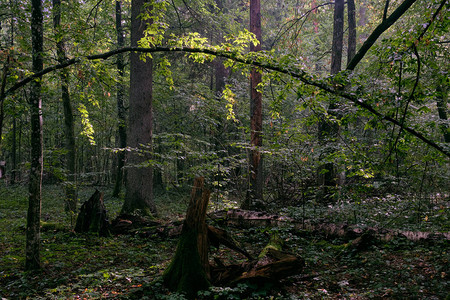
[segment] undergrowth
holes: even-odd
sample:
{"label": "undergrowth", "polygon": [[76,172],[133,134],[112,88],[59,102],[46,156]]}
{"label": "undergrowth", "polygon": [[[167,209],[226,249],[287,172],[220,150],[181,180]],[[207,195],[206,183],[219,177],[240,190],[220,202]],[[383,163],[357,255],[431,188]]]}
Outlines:
{"label": "undergrowth", "polygon": [[[176,247],[177,239],[136,235],[120,235],[106,238],[93,235],[72,233],[76,216],[64,212],[62,187],[56,186],[44,186],[42,208],[41,258],[43,269],[31,274],[24,271],[24,260],[27,190],[25,186],[10,186],[0,185],[0,297],[7,299],[185,299],[184,295],[168,292],[161,283],[161,275],[168,265]],[[343,238],[332,238],[287,226],[276,228],[265,228],[255,227],[247,229],[227,228],[240,244],[251,253],[257,255],[275,231],[285,241],[285,250],[303,257],[306,263],[305,269],[298,275],[273,283],[262,285],[243,283],[228,287],[215,287],[199,293],[198,299],[369,299],[373,298],[424,299],[445,299],[450,288],[450,267],[449,242],[445,240],[415,242],[399,238],[386,242],[373,243],[366,248],[358,251],[347,246],[350,241]],[[427,230],[449,232],[449,202],[444,199],[423,207],[419,216],[411,213],[419,200],[386,196],[382,198],[361,199],[359,203],[349,200],[330,205],[319,205],[313,202],[285,209],[281,212],[297,219],[305,218],[340,223],[361,224],[406,230]],[[188,193],[158,193],[156,199],[161,223],[183,218],[187,204]],[[111,191],[103,186],[97,188],[104,192],[104,201],[111,220],[120,212],[122,200],[110,197]],[[212,251],[227,263],[235,263],[245,259],[223,247]],[[82,187],[79,192],[80,202],[87,200],[94,191],[95,187]],[[223,207],[230,207],[230,202],[226,202]],[[220,203],[213,203],[217,208]]]}

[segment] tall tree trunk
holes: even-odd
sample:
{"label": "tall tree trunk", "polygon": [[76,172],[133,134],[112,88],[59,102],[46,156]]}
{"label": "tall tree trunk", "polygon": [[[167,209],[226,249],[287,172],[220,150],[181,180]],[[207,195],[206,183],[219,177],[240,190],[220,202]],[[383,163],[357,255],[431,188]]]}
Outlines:
{"label": "tall tree trunk", "polygon": [[[137,210],[144,214],[149,215],[156,212],[156,208],[153,201],[153,171],[151,167],[139,167],[138,165],[150,159],[150,155],[147,151],[151,148],[152,133],[152,60],[147,58],[146,62],[140,60],[138,53],[130,53],[130,91],[128,127],[128,146],[135,149],[140,148],[143,152],[134,151],[128,152],[128,163],[125,201],[121,211],[124,213],[130,213]],[[131,47],[137,47],[138,41],[142,38],[146,23],[139,17],[143,13],[150,13],[149,7],[145,7],[146,11],[144,11],[145,0],[132,0],[131,25]],[[142,149],[141,145],[145,145],[147,147]]]}
{"label": "tall tree trunk", "polygon": [[12,168],[10,182],[11,185],[14,185],[16,180],[17,157],[16,152],[17,154],[17,141],[16,143],[17,135],[17,123],[16,119],[17,119],[16,115],[14,114],[13,118],[12,139],[12,147],[11,151],[12,159]]}
{"label": "tall tree trunk", "polygon": [[347,64],[349,63],[354,56],[356,52],[356,17],[355,0],[347,0],[347,5],[348,27],[348,33],[347,60]]}
{"label": "tall tree trunk", "polygon": [[[247,209],[256,208],[255,206],[262,204],[263,196],[263,169],[262,158],[260,148],[262,145],[262,95],[257,90],[258,83],[261,83],[262,75],[257,69],[253,68],[251,71],[250,84],[251,88],[250,111],[251,133],[250,168],[249,192],[246,199],[242,206]],[[254,33],[260,43],[255,46],[251,43],[250,51],[261,51],[261,43],[262,39],[261,28],[260,0],[250,0],[250,32]]]}
{"label": "tall tree trunk", "polygon": [[344,0],[336,0],[334,7],[333,37],[332,46],[331,69],[331,75],[336,74],[341,71],[343,47],[343,39],[344,17]]}
{"label": "tall tree trunk", "polygon": [[[66,161],[66,172],[68,173],[65,184],[65,192],[66,196],[65,203],[65,210],[68,211],[75,212],[77,204],[76,179],[76,151],[73,113],[70,98],[69,87],[68,72],[66,68],[65,68],[60,71],[61,87],[61,95],[63,104],[64,116],[64,122],[65,144],[66,153],[65,157]],[[55,32],[59,37],[61,14],[61,0],[53,0],[53,24]],[[59,63],[63,63],[66,59],[64,39],[60,38],[57,42],[57,57]]]}
{"label": "tall tree trunk", "polygon": [[[123,82],[124,72],[124,56],[122,53],[117,55],[117,59],[116,64],[119,78],[116,86],[117,96],[117,106],[119,125],[118,124],[119,146],[122,150],[125,148],[127,144],[125,108],[124,105],[124,86]],[[113,193],[113,197],[118,197],[122,186],[123,180],[123,175],[126,156],[125,155],[125,151],[119,151],[117,158],[117,165],[115,181],[115,185]],[[116,1],[116,21],[117,43],[117,48],[122,48],[124,45],[124,38],[121,14],[122,16],[122,1]]]}
{"label": "tall tree trunk", "polygon": [[[40,228],[41,206],[41,195],[43,167],[43,126],[42,109],[41,84],[39,80],[34,80],[31,84],[30,102],[31,120],[30,118],[31,132],[31,165],[29,183],[29,204],[27,216],[26,237],[26,250],[25,269],[28,270],[40,269]],[[32,46],[32,72],[37,73],[43,69],[43,23],[42,4],[41,0],[32,0],[31,24]]]}
{"label": "tall tree trunk", "polygon": [[[334,7],[334,18],[332,47],[331,68],[330,72],[333,76],[341,71],[343,47],[344,4],[344,0],[336,0]],[[325,120],[319,121],[319,141],[324,149],[323,152],[324,156],[327,156],[334,151],[333,146],[338,134],[339,127],[336,123]],[[323,196],[325,199],[332,195],[329,190],[329,188],[335,186],[337,174],[335,164],[332,162],[328,162],[319,167],[319,183],[324,187]],[[328,109],[328,114],[336,116],[338,107],[337,103],[337,99],[331,97]]]}
{"label": "tall tree trunk", "polygon": [[450,143],[450,129],[448,125],[447,99],[448,95],[448,90],[447,85],[438,84],[437,89],[436,99],[437,101],[437,106],[439,117],[442,123],[439,126],[443,133],[445,143]]}

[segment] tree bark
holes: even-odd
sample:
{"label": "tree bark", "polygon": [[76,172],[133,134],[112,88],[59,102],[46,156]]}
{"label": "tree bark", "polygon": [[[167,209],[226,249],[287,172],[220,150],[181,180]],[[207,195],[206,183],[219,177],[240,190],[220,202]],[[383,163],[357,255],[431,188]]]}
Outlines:
{"label": "tree bark", "polygon": [[336,0],[334,7],[333,37],[332,46],[331,69],[331,75],[337,74],[341,71],[343,47],[343,39],[344,17],[344,0]]}
{"label": "tree bark", "polygon": [[[66,160],[66,170],[68,173],[65,184],[65,191],[66,195],[65,204],[65,210],[68,211],[75,212],[77,204],[76,179],[76,151],[73,113],[70,99],[68,73],[67,68],[60,71],[61,87],[61,95],[63,104],[64,116],[65,147],[67,152],[65,156]],[[55,33],[58,37],[57,42],[57,58],[59,63],[62,63],[66,60],[65,45],[63,37],[60,37],[61,3],[61,0],[53,0],[53,24]]]}
{"label": "tree bark", "polygon": [[[117,107],[119,124],[118,125],[119,147],[122,150],[118,152],[117,159],[117,165],[115,183],[113,194],[114,197],[118,197],[122,186],[124,174],[124,168],[126,156],[124,150],[127,144],[125,108],[124,105],[124,98],[125,90],[123,81],[124,73],[124,54],[118,54],[117,57],[116,64],[118,72],[118,81],[116,86],[117,96]],[[116,21],[117,43],[117,47],[120,48],[124,46],[124,38],[122,22],[122,1],[116,1]]]}
{"label": "tree bark", "polygon": [[103,195],[100,191],[96,190],[92,196],[82,205],[79,213],[77,217],[76,224],[74,231],[78,233],[86,233],[90,232],[97,233],[101,236],[109,236],[109,222],[106,213],[106,211],[103,200]]}
{"label": "tree bark", "polygon": [[[126,188],[125,201],[122,209],[122,213],[131,213],[136,210],[145,215],[156,214],[156,208],[153,201],[153,168],[149,166],[144,167],[138,166],[150,159],[150,153],[152,138],[152,60],[147,57],[146,62],[140,60],[138,53],[130,53],[130,92],[127,142],[129,147],[136,149],[128,153],[128,162]],[[141,13],[150,13],[149,7],[145,7],[146,11],[144,11],[145,0],[132,0],[131,29],[131,46],[136,47],[138,42],[143,36],[143,32],[147,23],[140,19]]]}
{"label": "tree bark", "polygon": [[191,299],[195,298],[197,292],[210,286],[210,279],[208,253],[208,242],[207,238],[208,230],[206,224],[206,212],[210,196],[210,192],[204,188],[204,178],[196,178],[194,184],[181,235],[178,243],[176,252],[169,266],[166,270],[163,277],[166,285],[170,290],[185,293]]}
{"label": "tree bark", "polygon": [[[246,199],[243,204],[243,208],[255,208],[255,206],[261,205],[263,198],[263,166],[260,148],[262,145],[262,94],[257,91],[258,84],[261,83],[262,75],[256,68],[252,68],[250,77],[251,93],[250,107],[251,137],[250,146],[251,144],[250,157],[249,192]],[[261,32],[261,23],[260,0],[250,0],[250,32],[254,33],[259,42],[256,46],[251,43],[250,51],[256,52],[261,50],[261,43],[262,39]]]}
{"label": "tree bark", "polygon": [[[42,175],[43,173],[43,126],[42,109],[41,86],[40,80],[35,80],[31,83],[30,104],[31,117],[30,121],[31,129],[31,165],[29,183],[29,203],[27,216],[26,237],[26,250],[25,269],[28,270],[40,269],[40,228],[41,206]],[[36,73],[43,70],[43,23],[42,4],[41,0],[32,0],[31,26],[32,44],[32,71]]]}
{"label": "tree bark", "polygon": [[[334,18],[332,48],[331,66],[330,75],[338,74],[341,70],[343,48],[344,8],[344,0],[336,0],[334,7]],[[339,126],[334,122],[327,120],[321,120],[319,123],[319,141],[323,148],[323,155],[327,156],[335,151],[333,148],[335,142],[338,136]],[[327,162],[319,167],[319,184],[322,185],[323,190],[321,196],[326,200],[334,193],[329,189],[336,185],[336,180],[337,176],[336,167],[333,162]],[[328,114],[335,116],[337,116],[338,103],[336,97],[331,97],[328,109]]]}
{"label": "tree bark", "polygon": [[436,91],[437,91],[436,96],[437,107],[440,121],[441,121],[440,128],[442,130],[445,143],[450,143],[450,131],[448,123],[447,100],[448,93],[447,89],[448,89],[446,85],[438,84]]}
{"label": "tree bark", "polygon": [[352,59],[356,53],[356,42],[357,38],[356,27],[356,15],[355,0],[347,0],[347,6],[348,26],[348,30],[347,61],[347,65]]}

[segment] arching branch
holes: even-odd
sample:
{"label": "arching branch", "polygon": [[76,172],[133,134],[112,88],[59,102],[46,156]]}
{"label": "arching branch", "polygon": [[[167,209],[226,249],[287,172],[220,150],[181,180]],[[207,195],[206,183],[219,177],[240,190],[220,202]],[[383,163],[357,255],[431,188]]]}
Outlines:
{"label": "arching branch", "polygon": [[406,0],[387,18],[383,18],[383,20],[375,29],[366,40],[355,56],[353,58],[347,65],[347,70],[353,70],[356,66],[362,59],[373,45],[382,33],[383,33],[393,25],[417,0]]}
{"label": "arching branch", "polygon": [[227,58],[246,65],[249,65],[291,76],[308,85],[314,86],[325,91],[343,98],[368,111],[381,120],[385,120],[403,128],[407,132],[411,134],[433,148],[437,150],[446,156],[450,158],[450,152],[447,148],[436,143],[419,132],[412,128],[401,124],[401,122],[389,116],[383,114],[377,110],[361,97],[358,97],[354,94],[347,92],[324,81],[315,79],[309,74],[302,70],[291,67],[287,67],[266,56],[253,54],[250,56],[245,56],[239,53],[221,50],[217,50],[213,48],[166,47],[143,48],[135,47],[126,47],[99,54],[69,59],[60,64],[48,67],[43,70],[24,79],[8,89],[4,95],[5,97],[32,81],[41,77],[46,74],[81,62],[85,60],[104,60],[118,54],[133,51],[142,53],[173,52],[199,53]]}

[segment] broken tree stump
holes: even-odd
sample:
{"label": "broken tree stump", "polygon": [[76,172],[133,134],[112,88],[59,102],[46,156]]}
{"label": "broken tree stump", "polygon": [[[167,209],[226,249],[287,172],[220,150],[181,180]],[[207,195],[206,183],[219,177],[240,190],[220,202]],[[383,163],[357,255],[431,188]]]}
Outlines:
{"label": "broken tree stump", "polygon": [[101,236],[109,236],[109,222],[107,218],[106,210],[103,201],[103,195],[100,191],[96,190],[89,200],[85,201],[81,207],[79,213],[77,217],[76,225],[74,230],[78,233],[83,233],[92,232],[97,233]]}
{"label": "broken tree stump", "polygon": [[208,242],[207,238],[208,230],[206,224],[206,212],[210,196],[210,192],[204,188],[204,179],[200,177],[195,179],[186,216],[175,254],[169,266],[166,270],[163,276],[164,283],[170,290],[184,293],[190,299],[195,298],[199,290],[207,289],[210,285],[210,279],[208,255]]}

